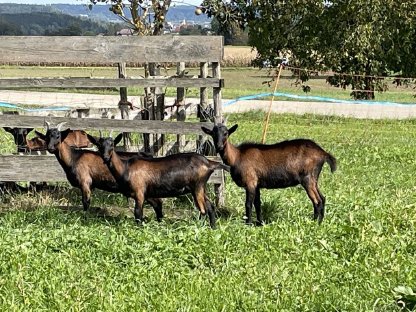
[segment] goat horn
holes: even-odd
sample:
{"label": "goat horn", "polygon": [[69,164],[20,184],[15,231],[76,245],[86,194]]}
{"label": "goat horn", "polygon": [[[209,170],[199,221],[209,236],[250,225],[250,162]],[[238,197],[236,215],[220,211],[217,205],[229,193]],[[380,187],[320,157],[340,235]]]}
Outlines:
{"label": "goat horn", "polygon": [[58,131],[61,131],[61,127],[68,122],[62,122],[60,123],[56,126],[56,127]]}
{"label": "goat horn", "polygon": [[110,130],[109,135],[110,139],[112,137],[113,131],[114,130]]}
{"label": "goat horn", "polygon": [[102,136],[102,132],[103,131],[99,130],[100,138],[104,137]]}
{"label": "goat horn", "polygon": [[46,131],[48,131],[50,127],[50,123],[48,121],[44,120],[44,123],[46,127]]}
{"label": "goat horn", "polygon": [[222,120],[224,121],[222,122],[225,126],[226,125],[229,117],[229,115],[225,116],[225,119]]}

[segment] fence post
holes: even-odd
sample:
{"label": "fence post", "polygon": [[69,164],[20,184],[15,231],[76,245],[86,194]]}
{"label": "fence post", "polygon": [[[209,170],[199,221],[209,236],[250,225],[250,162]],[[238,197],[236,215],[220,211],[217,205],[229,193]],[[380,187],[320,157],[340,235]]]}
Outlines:
{"label": "fence post", "polygon": [[[177,90],[176,104],[177,108],[176,117],[177,121],[185,121],[186,119],[185,98],[185,88],[181,87],[178,87]],[[177,135],[177,141],[178,151],[182,153],[185,146],[185,136],[183,135]],[[183,77],[185,73],[185,64],[184,62],[181,62],[177,63],[177,76],[179,77]]]}
{"label": "fence post", "polygon": [[[124,119],[129,119],[129,110],[131,107],[132,103],[127,100],[127,88],[125,87],[120,87],[120,100],[118,104],[119,108],[121,112],[121,118]],[[131,148],[131,137],[130,133],[123,133],[123,139],[124,149],[128,152]],[[122,63],[118,63],[118,77],[121,78],[126,78],[127,74],[126,73],[126,64],[127,63],[123,62]]]}
{"label": "fence post", "polygon": [[[221,86],[213,87],[213,102],[215,114],[215,123],[219,123],[222,122],[222,109],[221,90]],[[216,196],[216,206],[225,206],[224,183],[225,183],[224,179],[224,175],[222,175],[222,179],[221,184],[214,184],[214,188]],[[220,62],[212,62],[212,77],[221,79],[220,66]]]}

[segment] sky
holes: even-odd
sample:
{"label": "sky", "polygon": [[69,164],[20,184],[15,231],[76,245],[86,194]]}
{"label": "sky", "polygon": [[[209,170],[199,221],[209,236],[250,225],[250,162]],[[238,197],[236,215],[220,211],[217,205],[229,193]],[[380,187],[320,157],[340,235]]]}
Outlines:
{"label": "sky", "polygon": [[[10,3],[31,4],[53,4],[57,3],[76,4],[87,4],[90,2],[87,0],[0,0],[0,3]],[[201,3],[203,1],[201,0],[175,0],[177,1],[172,1],[172,4],[175,3],[178,5],[183,4],[197,5]]]}

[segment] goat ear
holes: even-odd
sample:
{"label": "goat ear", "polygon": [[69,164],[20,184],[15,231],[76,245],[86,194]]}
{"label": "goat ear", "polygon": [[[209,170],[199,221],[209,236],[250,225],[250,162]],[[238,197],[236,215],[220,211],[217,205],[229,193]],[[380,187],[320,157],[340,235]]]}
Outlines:
{"label": "goat ear", "polygon": [[65,140],[68,135],[71,131],[69,128],[63,131],[61,131],[61,142]]}
{"label": "goat ear", "polygon": [[36,129],[35,132],[35,133],[37,136],[38,137],[45,141],[46,141],[46,135],[37,131]]}
{"label": "goat ear", "polygon": [[27,128],[26,131],[27,129],[27,134],[31,133],[30,132],[34,130],[34,128]]}
{"label": "goat ear", "polygon": [[7,127],[3,127],[4,130],[9,133],[13,134],[13,128]]}
{"label": "goat ear", "polygon": [[235,125],[228,129],[228,135],[230,135],[236,131],[238,127],[238,124],[235,124]]}
{"label": "goat ear", "polygon": [[89,141],[93,144],[93,145],[98,146],[98,140],[94,137],[92,136],[87,133],[86,134],[87,136]]}
{"label": "goat ear", "polygon": [[209,129],[203,126],[200,128],[204,131],[203,132],[209,135],[212,135],[212,130]]}
{"label": "goat ear", "polygon": [[120,133],[114,140],[114,146],[116,146],[119,142],[120,144],[121,139],[122,141],[123,133]]}

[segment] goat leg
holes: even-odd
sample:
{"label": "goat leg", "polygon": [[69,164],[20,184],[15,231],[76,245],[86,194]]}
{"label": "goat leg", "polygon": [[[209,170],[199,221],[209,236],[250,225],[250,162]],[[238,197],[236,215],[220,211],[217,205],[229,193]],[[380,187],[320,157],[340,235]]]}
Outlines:
{"label": "goat leg", "polygon": [[82,187],[82,202],[84,211],[87,211],[90,205],[90,200],[91,192],[89,188],[87,187]]}
{"label": "goat leg", "polygon": [[205,198],[205,204],[208,216],[210,223],[211,228],[214,229],[216,228],[216,221],[215,210],[213,205],[209,200],[208,198]]}
{"label": "goat leg", "polygon": [[263,224],[263,220],[261,208],[260,190],[259,186],[256,190],[254,201],[254,203],[257,219],[257,226],[262,226]]}
{"label": "goat leg", "polygon": [[324,215],[324,206],[325,200],[317,188],[317,184],[315,180],[313,180],[309,179],[302,183],[302,185],[307,193],[307,194],[313,205],[314,211],[313,219],[318,221],[318,223],[321,223],[323,219]]}
{"label": "goat leg", "polygon": [[156,215],[157,221],[160,222],[163,217],[162,206],[162,200],[158,198],[153,199],[153,198],[151,199],[147,199],[148,203],[153,207]]}
{"label": "goat leg", "polygon": [[325,212],[325,204],[326,200],[325,198],[317,187],[317,191],[320,198],[320,204],[318,209],[319,213],[318,221],[319,225],[323,220]]}
{"label": "goat leg", "polygon": [[254,191],[248,188],[246,190],[246,201],[245,205],[246,211],[246,224],[251,225],[252,223],[252,209],[253,203],[255,196],[255,189]]}
{"label": "goat leg", "polygon": [[141,225],[143,222],[143,199],[136,195],[135,202],[135,207],[134,212],[135,220],[138,225]]}

